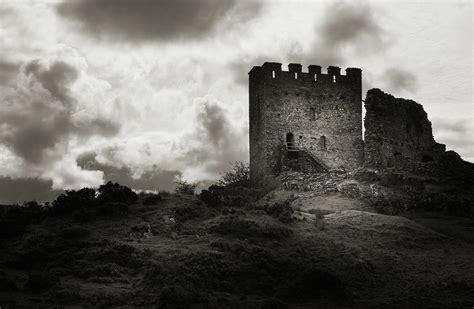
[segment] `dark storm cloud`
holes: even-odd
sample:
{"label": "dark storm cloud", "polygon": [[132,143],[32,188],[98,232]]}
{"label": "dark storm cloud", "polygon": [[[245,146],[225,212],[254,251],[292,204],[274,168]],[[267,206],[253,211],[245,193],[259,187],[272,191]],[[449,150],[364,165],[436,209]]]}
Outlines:
{"label": "dark storm cloud", "polygon": [[85,32],[97,38],[109,38],[136,42],[145,41],[201,38],[213,32],[225,20],[234,23],[253,17],[260,10],[260,3],[255,1],[219,0],[94,0],[79,0],[77,1],[66,1],[58,6],[58,12],[63,16],[78,21]]}
{"label": "dark storm cloud", "polygon": [[[4,144],[11,149],[19,156],[28,162],[38,164],[45,160],[45,155],[55,153],[55,147],[67,141],[69,137],[75,136],[79,138],[86,139],[94,135],[110,136],[116,134],[119,129],[119,125],[107,119],[97,118],[88,119],[81,122],[72,119],[77,103],[71,94],[70,87],[79,77],[79,70],[64,62],[58,61],[48,65],[35,60],[24,65],[24,74],[30,78],[26,80],[17,79],[18,90],[5,99],[6,102],[2,102],[0,117],[0,124],[4,127],[0,133],[0,143]],[[62,154],[56,153],[57,157]]]}
{"label": "dark storm cloud", "polygon": [[96,158],[98,154],[91,152],[93,153],[85,153],[77,158],[77,164],[82,168],[87,170],[104,172],[104,177],[105,181],[113,181],[137,190],[158,190],[156,191],[171,190],[175,188],[175,181],[181,178],[182,173],[178,171],[168,170],[164,170],[154,167],[144,172],[138,177],[133,177],[133,172],[129,167],[121,166],[123,167],[118,167],[111,165],[98,162]]}
{"label": "dark storm cloud", "polygon": [[198,165],[203,166],[205,171],[211,174],[218,175],[228,170],[231,162],[238,161],[246,161],[248,152],[246,137],[249,131],[245,130],[239,131],[232,127],[224,109],[215,103],[210,102],[206,102],[198,115],[198,121],[193,134],[185,138],[185,142],[189,140],[189,144],[196,144],[182,155],[180,159],[190,166]]}
{"label": "dark storm cloud", "polygon": [[392,91],[399,91],[416,92],[417,88],[417,79],[415,75],[410,72],[404,70],[399,68],[390,68],[385,71],[384,75],[384,79],[387,84],[387,88]]}
{"label": "dark storm cloud", "polygon": [[52,180],[45,180],[37,178],[19,178],[17,179],[9,177],[0,176],[0,204],[12,204],[21,203],[25,201],[30,201],[34,200],[40,202],[52,201],[64,191],[52,189]]}

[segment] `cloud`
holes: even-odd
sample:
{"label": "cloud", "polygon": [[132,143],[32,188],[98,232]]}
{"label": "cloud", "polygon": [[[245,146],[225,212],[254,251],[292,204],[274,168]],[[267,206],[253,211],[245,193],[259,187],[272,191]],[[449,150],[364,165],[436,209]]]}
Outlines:
{"label": "cloud", "polygon": [[314,37],[311,49],[305,54],[300,55],[290,51],[289,58],[303,58],[303,63],[318,64],[323,66],[338,65],[345,63],[350,53],[366,54],[379,53],[388,46],[388,41],[385,32],[376,19],[376,12],[373,7],[366,3],[360,2],[351,3],[347,2],[337,2],[327,7],[323,22],[315,29]]}
{"label": "cloud", "polygon": [[52,187],[52,181],[38,178],[15,178],[0,176],[0,204],[10,204],[21,203],[21,202],[34,200],[40,202],[52,201],[64,191],[60,190],[54,190]]}
{"label": "cloud", "polygon": [[248,161],[248,126],[244,123],[237,122],[233,123],[231,111],[226,108],[224,103],[209,95],[204,97],[196,98],[190,106],[193,110],[188,119],[190,126],[175,134],[161,133],[156,131],[148,132],[143,132],[125,139],[120,139],[113,143],[87,151],[77,158],[77,162],[82,169],[103,171],[106,179],[110,179],[127,185],[135,189],[152,190],[169,190],[175,187],[174,181],[180,178],[190,181],[205,181],[214,180],[230,169],[232,161]]}
{"label": "cloud", "polygon": [[471,119],[454,119],[438,118],[434,117],[432,121],[433,125],[433,130],[436,141],[447,145],[447,149],[453,149],[462,154],[464,159],[473,162],[474,160],[474,146],[472,140],[472,136],[474,133],[474,126]]}
{"label": "cloud", "polygon": [[242,130],[235,128],[230,122],[226,111],[221,105],[221,103],[209,97],[205,97],[200,99],[199,103],[201,107],[198,113],[196,125],[192,133],[184,136],[178,144],[178,149],[181,149],[181,154],[178,159],[183,161],[186,170],[194,170],[198,174],[206,176],[198,180],[215,179],[221,174],[229,169],[231,163],[235,161],[248,161],[248,152],[247,127]]}
{"label": "cloud", "polygon": [[237,60],[230,63],[229,68],[233,74],[235,82],[239,84],[244,86],[248,85],[248,72],[255,66],[259,66],[266,62],[279,62],[278,58],[273,57],[265,55],[258,55],[256,56],[248,56],[240,58]]}
{"label": "cloud", "polygon": [[145,42],[158,40],[165,41],[180,39],[194,39],[203,38],[212,33],[219,28],[220,30],[225,29],[224,24],[229,25],[239,23],[256,15],[260,8],[260,2],[254,1],[220,0],[139,0],[83,0],[79,1],[65,1],[58,6],[58,12],[64,17],[78,21],[83,31],[88,34],[100,39],[107,39],[134,42]]}
{"label": "cloud", "polygon": [[38,164],[61,155],[65,148],[69,138],[74,137],[86,139],[94,135],[111,136],[118,132],[120,126],[112,121],[98,117],[86,118],[80,118],[75,115],[77,102],[71,92],[71,86],[78,78],[80,73],[76,68],[62,61],[55,61],[50,64],[36,60],[25,64],[23,77],[16,80],[16,87],[3,98],[2,112],[0,116],[0,124],[2,128],[0,135],[0,142],[12,149],[18,156],[30,163]]}
{"label": "cloud", "polygon": [[347,61],[358,57],[371,56],[383,54],[390,44],[389,35],[382,27],[377,17],[379,10],[368,3],[360,1],[354,3],[346,1],[337,1],[326,6],[320,22],[315,25],[307,45],[303,39],[297,40],[289,40],[273,43],[272,49],[263,49],[253,53],[240,54],[238,59],[231,63],[230,68],[234,75],[237,83],[245,86],[248,82],[247,72],[255,65],[260,65],[264,62],[300,63],[304,65],[316,64],[325,67],[332,65],[341,66],[349,62],[353,65],[354,61]]}
{"label": "cloud", "polygon": [[387,89],[393,92],[400,91],[404,91],[414,93],[417,89],[417,79],[415,75],[403,69],[393,67],[386,70],[383,74],[383,80],[385,81]]}
{"label": "cloud", "polygon": [[17,62],[12,62],[7,60],[1,59],[0,60],[0,86],[8,84],[15,77],[19,70],[21,64]]}
{"label": "cloud", "polygon": [[134,189],[141,190],[154,190],[159,191],[168,190],[173,190],[175,186],[175,181],[181,178],[182,174],[181,172],[174,170],[162,170],[155,166],[153,166],[139,173],[134,173],[130,167],[124,166],[120,166],[118,167],[111,164],[103,163],[99,162],[97,158],[99,154],[92,152],[81,154],[77,159],[77,164],[84,169],[94,171],[102,171],[104,174],[104,180],[116,182]]}
{"label": "cloud", "polygon": [[69,87],[73,82],[77,80],[79,73],[75,68],[62,61],[56,61],[47,68],[38,60],[35,60],[28,63],[25,68],[25,73],[33,75],[40,84],[51,93],[53,97],[65,103],[69,103],[71,99],[69,96]]}

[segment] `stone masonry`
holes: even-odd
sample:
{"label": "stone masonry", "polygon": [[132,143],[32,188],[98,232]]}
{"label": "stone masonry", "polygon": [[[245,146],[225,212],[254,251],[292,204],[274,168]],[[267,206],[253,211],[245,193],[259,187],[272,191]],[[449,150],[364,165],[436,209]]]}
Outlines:
{"label": "stone masonry", "polygon": [[365,104],[367,112],[365,122],[365,144],[362,137],[362,83],[361,68],[347,68],[342,75],[339,67],[329,66],[326,73],[322,73],[320,66],[310,65],[307,72],[303,72],[301,64],[288,64],[288,71],[281,70],[281,64],[265,62],[262,66],[255,66],[249,73],[250,167],[251,179],[260,182],[269,176],[275,176],[287,170],[297,170],[307,172],[317,172],[337,168],[351,170],[364,165],[390,165],[396,160],[405,159],[427,161],[435,159],[438,154],[444,152],[444,145],[438,144],[434,141],[429,120],[421,105],[413,101],[394,98],[377,89],[373,89],[368,92]]}
{"label": "stone masonry", "polygon": [[368,91],[365,102],[366,114],[364,123],[365,127],[365,165],[387,166],[395,164],[399,161],[407,160],[427,162],[435,159],[445,152],[445,145],[436,143],[433,137],[431,123],[428,119],[427,115],[422,106],[414,101],[397,98],[385,93],[378,89],[372,89]]}

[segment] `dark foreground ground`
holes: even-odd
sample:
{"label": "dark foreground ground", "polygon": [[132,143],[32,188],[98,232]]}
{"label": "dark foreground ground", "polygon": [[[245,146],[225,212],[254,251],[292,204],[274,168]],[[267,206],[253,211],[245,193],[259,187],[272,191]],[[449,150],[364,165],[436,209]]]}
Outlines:
{"label": "dark foreground ground", "polygon": [[[0,266],[0,308],[37,307],[208,308],[472,308],[474,304],[474,223],[469,196],[458,193],[454,203],[462,204],[463,212],[446,202],[452,189],[444,189],[442,197],[432,194],[432,183],[425,178],[411,180],[412,175],[393,176],[393,171],[380,176],[380,171],[364,170],[354,174],[327,175],[324,179],[314,180],[310,191],[302,191],[301,184],[308,186],[304,175],[289,175],[282,180],[287,190],[260,191],[248,188],[214,189],[197,196],[184,194],[139,195],[137,201],[122,194],[100,201],[89,193],[83,192],[57,202],[54,211],[32,205],[28,207],[2,207],[2,228]],[[413,196],[405,191],[417,186],[419,181],[424,184],[424,189]],[[398,187],[389,184],[389,177],[395,177]],[[411,207],[419,202],[423,207]]]}

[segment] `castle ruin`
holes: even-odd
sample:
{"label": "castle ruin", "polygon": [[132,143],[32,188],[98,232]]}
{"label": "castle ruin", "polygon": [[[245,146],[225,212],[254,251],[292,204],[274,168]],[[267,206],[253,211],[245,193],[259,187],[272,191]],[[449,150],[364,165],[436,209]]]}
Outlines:
{"label": "castle ruin", "polygon": [[432,133],[431,125],[422,106],[414,101],[395,98],[377,89],[369,90],[365,101],[366,115],[364,123],[365,129],[364,140],[362,129],[362,70],[358,68],[347,68],[342,75],[339,67],[329,66],[325,75],[321,70],[321,66],[310,65],[307,72],[303,72],[301,64],[288,64],[288,71],[282,71],[280,63],[265,62],[262,66],[255,66],[249,73],[250,160],[251,178],[259,182],[269,176],[274,176],[288,170],[296,170],[306,172],[320,172],[336,168],[342,168],[349,170],[365,165],[380,166],[388,166],[399,160],[412,160],[429,161],[434,159],[445,150],[444,145],[435,142]]}

